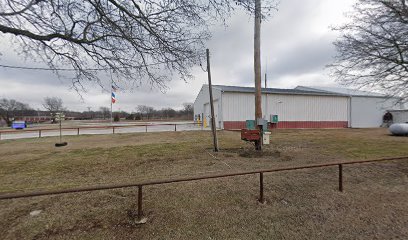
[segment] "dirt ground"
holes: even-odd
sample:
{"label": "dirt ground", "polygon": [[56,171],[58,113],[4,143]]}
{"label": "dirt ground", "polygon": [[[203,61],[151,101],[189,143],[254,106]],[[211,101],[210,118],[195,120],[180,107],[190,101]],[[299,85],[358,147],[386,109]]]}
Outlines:
{"label": "dirt ground", "polygon": [[[134,225],[134,218],[137,207],[137,189],[132,188],[9,200],[0,200],[0,230],[3,239],[408,239],[408,160],[401,161],[344,166],[344,192],[337,192],[337,167],[264,174],[266,205],[257,203],[259,184],[257,175],[144,187],[144,212],[148,219],[145,225]],[[25,192],[107,184],[135,182],[152,179],[163,179],[275,167],[298,166],[307,164],[401,156],[408,156],[408,137],[391,137],[385,129],[335,129],[329,130],[275,130],[271,137],[271,145],[265,147],[262,155],[256,154],[251,144],[241,141],[239,132],[219,131],[220,153],[211,152],[211,134],[207,131],[74,136],[64,137],[69,144],[66,148],[54,148],[57,137],[49,137],[38,139],[5,140],[0,142],[0,193]],[[38,215],[32,215],[35,210],[42,210]]]}

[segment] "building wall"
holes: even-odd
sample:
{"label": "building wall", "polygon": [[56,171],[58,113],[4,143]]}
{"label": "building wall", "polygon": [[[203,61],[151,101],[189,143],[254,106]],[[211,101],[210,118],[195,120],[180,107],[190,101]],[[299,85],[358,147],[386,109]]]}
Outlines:
{"label": "building wall", "polygon": [[[348,119],[348,97],[305,95],[273,94],[262,94],[262,110],[264,117],[270,119],[270,114],[277,114],[279,117],[279,124],[274,127],[283,128],[339,128],[347,127]],[[255,110],[254,103],[254,94],[248,93],[224,92],[222,99],[222,110],[225,129],[239,129],[245,127],[245,120],[254,119],[254,114]]]}
{"label": "building wall", "polygon": [[[271,129],[276,128],[345,128],[349,127],[347,121],[281,121],[277,124],[269,124],[269,128]],[[224,121],[224,129],[242,129],[246,127],[246,125],[245,121]]]}
{"label": "building wall", "polygon": [[351,99],[351,128],[373,128],[380,127],[382,123],[382,118],[386,111],[392,109],[397,109],[401,106],[396,104],[396,100],[394,99],[374,97],[363,97],[353,96]]}
{"label": "building wall", "polygon": [[408,110],[392,110],[390,111],[393,116],[393,122],[396,123],[408,123]]}
{"label": "building wall", "polygon": [[[211,113],[210,104],[209,90],[208,85],[203,85],[194,103],[194,116],[203,114],[209,126],[210,122],[211,124],[211,117],[210,119]],[[221,105],[222,99],[221,90],[217,88],[213,87],[213,94],[214,112],[216,121],[216,125],[218,128],[222,128],[222,122]]]}

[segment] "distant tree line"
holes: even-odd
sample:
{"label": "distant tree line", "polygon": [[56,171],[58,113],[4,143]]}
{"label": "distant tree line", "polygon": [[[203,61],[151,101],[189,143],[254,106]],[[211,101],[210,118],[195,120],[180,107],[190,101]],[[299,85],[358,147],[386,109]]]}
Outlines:
{"label": "distant tree line", "polygon": [[142,105],[138,105],[136,108],[136,112],[129,115],[128,115],[127,119],[135,120],[139,120],[162,119],[192,119],[193,117],[193,104],[191,103],[183,103],[183,109],[179,110],[176,110],[172,108],[163,108],[159,110],[157,110],[150,106]]}
{"label": "distant tree line", "polygon": [[[55,113],[60,112],[64,112],[67,118],[82,120],[89,120],[93,119],[106,120],[110,119],[110,108],[106,107],[101,107],[97,110],[93,110],[89,106],[87,111],[80,112],[78,111],[71,111],[63,106],[63,100],[57,97],[46,97],[43,101],[43,106],[44,110],[30,108],[29,104],[23,103],[13,99],[8,99],[4,98],[0,99],[0,121],[9,126],[10,126],[13,120],[18,120],[24,117],[38,117],[38,118],[46,116],[47,120],[51,120],[51,122],[55,122]],[[193,119],[193,103],[183,103],[183,108],[180,110],[176,110],[172,108],[168,108],[156,109],[153,107],[145,105],[138,105],[133,112],[121,111],[114,111],[112,114],[115,120],[118,121],[121,119],[132,120],[170,120],[174,119],[183,120],[189,120]]]}

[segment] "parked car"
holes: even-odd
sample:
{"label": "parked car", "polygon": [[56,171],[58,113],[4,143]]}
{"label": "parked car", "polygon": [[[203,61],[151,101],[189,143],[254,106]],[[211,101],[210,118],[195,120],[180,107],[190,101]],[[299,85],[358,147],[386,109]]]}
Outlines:
{"label": "parked car", "polygon": [[27,128],[27,125],[25,121],[13,121],[12,124],[12,128],[15,129],[21,129],[19,130]]}

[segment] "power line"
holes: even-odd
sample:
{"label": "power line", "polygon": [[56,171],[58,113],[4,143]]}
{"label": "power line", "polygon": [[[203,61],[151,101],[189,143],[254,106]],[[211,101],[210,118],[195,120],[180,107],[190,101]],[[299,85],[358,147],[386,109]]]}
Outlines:
{"label": "power line", "polygon": [[55,68],[35,67],[28,67],[18,66],[6,65],[0,64],[0,67],[5,68],[13,69],[30,70],[34,70],[53,71],[75,71],[79,70],[98,71],[103,71],[117,69],[121,69],[138,68],[152,66],[158,65],[171,63],[172,62],[177,62],[175,61],[170,61],[168,62],[162,62],[147,64],[138,66],[128,67],[120,67],[114,68],[110,67],[106,68],[83,68],[79,69],[67,68]]}
{"label": "power line", "polygon": [[[37,70],[54,71],[74,71],[77,69],[61,68],[57,68],[51,69],[53,68],[36,67],[28,67],[18,66],[4,65],[0,64],[0,67],[14,69],[31,70]],[[86,70],[105,70],[103,69],[83,69]]]}

